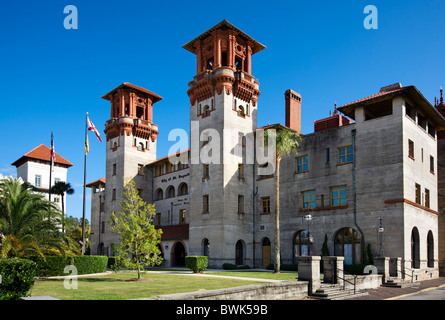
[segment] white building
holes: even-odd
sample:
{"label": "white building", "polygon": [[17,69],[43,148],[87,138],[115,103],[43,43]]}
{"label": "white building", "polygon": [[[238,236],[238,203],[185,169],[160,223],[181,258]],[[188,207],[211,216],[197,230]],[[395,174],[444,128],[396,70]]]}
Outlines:
{"label": "white building", "polygon": [[[25,182],[27,182],[34,186],[37,190],[45,194],[47,199],[49,198],[50,170],[50,164],[51,150],[46,145],[41,144],[24,155],[11,164],[17,168],[17,178],[21,178]],[[55,157],[55,162],[53,166],[53,171],[51,174],[51,187],[57,182],[67,182],[67,171],[69,167],[74,166],[70,162],[58,154],[56,152]],[[62,198],[58,195],[51,195],[51,201],[56,202],[61,209]],[[65,206],[66,208],[66,195],[64,199]]]}

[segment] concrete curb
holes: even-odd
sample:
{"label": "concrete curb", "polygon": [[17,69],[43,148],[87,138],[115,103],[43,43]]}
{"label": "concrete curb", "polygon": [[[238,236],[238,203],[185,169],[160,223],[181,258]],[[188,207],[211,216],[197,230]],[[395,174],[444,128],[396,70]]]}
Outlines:
{"label": "concrete curb", "polygon": [[401,298],[418,294],[424,292],[439,289],[445,287],[445,284],[435,287],[426,288],[415,292],[401,295],[384,299],[382,300],[396,300]]}

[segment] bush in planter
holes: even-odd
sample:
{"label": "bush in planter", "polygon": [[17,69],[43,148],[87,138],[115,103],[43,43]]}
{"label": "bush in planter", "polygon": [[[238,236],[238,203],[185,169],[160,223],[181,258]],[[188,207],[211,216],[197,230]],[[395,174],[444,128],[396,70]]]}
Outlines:
{"label": "bush in planter", "polygon": [[185,257],[186,267],[187,267],[193,270],[194,273],[198,273],[203,271],[207,269],[208,261],[208,257],[206,256],[187,256]]}
{"label": "bush in planter", "polygon": [[6,258],[4,259],[0,259],[0,274],[2,278],[0,285],[0,300],[16,300],[21,297],[27,296],[29,292],[34,284],[34,277],[36,276],[37,264],[32,261],[27,259],[11,258]]}

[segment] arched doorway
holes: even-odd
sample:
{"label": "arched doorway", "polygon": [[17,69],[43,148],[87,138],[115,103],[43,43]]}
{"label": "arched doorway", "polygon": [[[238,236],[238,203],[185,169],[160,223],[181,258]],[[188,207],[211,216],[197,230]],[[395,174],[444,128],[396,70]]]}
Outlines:
{"label": "arched doorway", "polygon": [[420,268],[420,251],[419,234],[418,230],[415,226],[412,230],[411,237],[411,267],[416,269]]}
{"label": "arched doorway", "polygon": [[334,256],[344,256],[344,264],[348,265],[360,263],[361,251],[361,241],[360,237],[358,233],[355,229],[349,227],[340,229],[335,235],[334,242]]}
{"label": "arched doorway", "polygon": [[171,255],[172,261],[172,266],[185,266],[185,260],[186,252],[185,247],[182,242],[177,242],[173,247],[173,248]]}
{"label": "arched doorway", "polygon": [[235,264],[238,265],[243,265],[244,263],[244,243],[242,240],[238,240],[236,244],[235,251]]}
{"label": "arched doorway", "polygon": [[203,256],[207,256],[208,258],[209,254],[209,248],[210,250],[209,240],[206,238],[205,237],[202,241],[202,252]]}
{"label": "arched doorway", "polygon": [[263,239],[262,244],[262,267],[265,268],[271,263],[271,244],[269,238],[267,238],[267,237]]}
{"label": "arched doorway", "polygon": [[430,231],[428,232],[427,241],[427,265],[429,268],[433,268],[434,266],[434,240],[432,231]]}

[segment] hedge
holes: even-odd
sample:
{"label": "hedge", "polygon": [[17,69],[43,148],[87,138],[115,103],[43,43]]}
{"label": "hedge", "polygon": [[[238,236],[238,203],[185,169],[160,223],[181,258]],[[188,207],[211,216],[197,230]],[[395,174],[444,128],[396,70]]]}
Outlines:
{"label": "hedge", "polygon": [[83,256],[77,256],[73,258],[56,256],[47,256],[46,261],[40,257],[31,257],[32,260],[37,263],[38,276],[64,276],[69,275],[64,272],[65,267],[69,265],[74,265],[77,269],[77,274],[79,275],[84,274],[101,273],[107,270],[108,257],[104,256],[93,256],[85,255]]}
{"label": "hedge", "polygon": [[202,272],[203,271],[207,269],[208,263],[208,257],[206,256],[186,256],[185,259],[186,267],[192,269],[194,273]]}
{"label": "hedge", "polygon": [[21,297],[27,296],[29,292],[34,284],[34,278],[36,275],[36,269],[37,265],[32,261],[27,259],[11,258],[0,259],[0,273],[2,280],[0,284],[0,300],[17,300]]}

